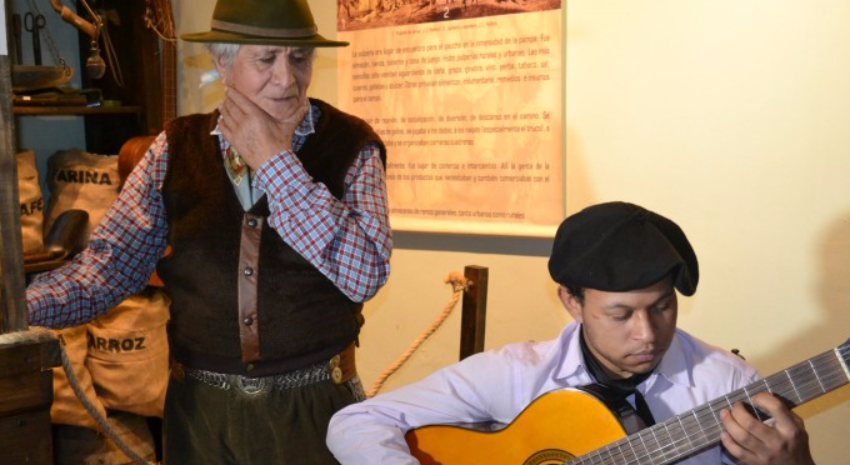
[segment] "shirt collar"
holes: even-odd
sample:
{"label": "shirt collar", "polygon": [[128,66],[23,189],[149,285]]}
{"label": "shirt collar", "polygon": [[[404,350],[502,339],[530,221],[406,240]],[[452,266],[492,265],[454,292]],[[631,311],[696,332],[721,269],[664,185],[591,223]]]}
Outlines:
{"label": "shirt collar", "polygon": [[296,135],[303,136],[307,136],[315,132],[315,127],[314,108],[313,104],[308,102],[308,111],[301,123],[294,131]]}
{"label": "shirt collar", "polygon": [[570,385],[579,385],[586,384],[592,381],[592,377],[585,367],[581,352],[579,331],[581,326],[575,322],[571,322],[563,330],[559,338],[562,341],[560,345],[564,351],[562,358],[563,362],[556,375],[557,378],[564,379],[568,381]]}

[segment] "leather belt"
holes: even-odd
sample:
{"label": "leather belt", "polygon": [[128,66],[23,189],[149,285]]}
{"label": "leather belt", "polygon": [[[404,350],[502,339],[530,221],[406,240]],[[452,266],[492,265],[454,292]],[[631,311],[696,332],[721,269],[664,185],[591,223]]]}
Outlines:
{"label": "leather belt", "polygon": [[233,389],[249,394],[257,394],[274,390],[280,391],[300,387],[312,385],[320,382],[329,381],[335,384],[341,384],[352,379],[357,375],[355,361],[355,347],[353,343],[326,363],[320,363],[286,373],[262,377],[249,377],[240,375],[216,372],[188,367],[174,361],[171,370],[172,377],[181,382],[188,378],[218,389],[226,390]]}

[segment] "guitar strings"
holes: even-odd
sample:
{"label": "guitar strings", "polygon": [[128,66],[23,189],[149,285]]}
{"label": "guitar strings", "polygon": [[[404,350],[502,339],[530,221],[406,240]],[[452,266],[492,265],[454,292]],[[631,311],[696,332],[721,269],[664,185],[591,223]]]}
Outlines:
{"label": "guitar strings", "polygon": [[[678,419],[687,424],[684,428],[686,435],[678,435],[671,445],[661,449],[665,457],[670,455],[665,449],[683,449],[677,453],[675,457],[686,456],[696,451],[690,446],[691,436],[701,434],[704,439],[717,440],[722,430],[722,425],[716,412],[723,408],[727,408],[736,402],[740,401],[749,403],[751,396],[758,392],[767,391],[784,391],[790,393],[792,389],[798,395],[797,404],[803,399],[802,393],[806,393],[810,397],[812,393],[820,394],[846,383],[847,379],[834,363],[821,371],[812,371],[808,365],[809,361],[761,381],[729,395],[711,402],[708,406],[695,410],[692,418]],[[788,380],[783,380],[783,375],[793,376],[803,373],[809,376],[804,378],[805,382],[792,386]],[[698,420],[702,417],[707,417],[706,413],[710,413],[714,420],[707,428]],[[776,384],[777,380],[782,385],[787,385],[792,388],[779,389]],[[828,353],[820,356],[820,359],[833,355]]]}
{"label": "guitar strings", "polygon": [[[850,360],[850,344],[846,343],[833,351],[829,351],[777,373],[695,409],[675,416],[663,422],[565,463],[571,465],[588,464],[615,465],[668,463],[696,453],[718,441],[723,428],[718,413],[721,409],[729,408],[739,401],[749,404],[752,396],[763,391],[781,394],[796,394],[797,400],[787,399],[797,405],[848,383],[848,375],[835,353],[844,360]],[[713,420],[707,426],[700,420],[707,417]],[[803,378],[796,383],[792,380],[796,376]],[[755,410],[760,419],[764,412]],[[649,446],[654,441],[655,447]]]}

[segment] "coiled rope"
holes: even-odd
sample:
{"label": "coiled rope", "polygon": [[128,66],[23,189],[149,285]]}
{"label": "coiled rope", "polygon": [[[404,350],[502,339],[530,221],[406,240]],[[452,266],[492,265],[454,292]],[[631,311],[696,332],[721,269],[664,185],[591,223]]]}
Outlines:
{"label": "coiled rope", "polygon": [[368,398],[377,394],[387,379],[399,369],[425,341],[429,337],[443,324],[456,306],[459,300],[461,295],[471,284],[468,279],[455,270],[444,279],[444,283],[452,285],[453,291],[452,295],[445,307],[431,325],[422,332],[405,352],[378,377],[371,388],[367,393]]}

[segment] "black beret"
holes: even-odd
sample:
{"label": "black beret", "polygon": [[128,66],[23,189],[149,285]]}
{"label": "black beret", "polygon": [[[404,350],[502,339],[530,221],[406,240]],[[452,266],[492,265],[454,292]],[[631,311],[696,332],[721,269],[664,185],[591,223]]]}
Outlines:
{"label": "black beret", "polygon": [[699,277],[697,257],[682,229],[669,219],[636,205],[623,202],[609,202],[588,207],[564,220],[556,233],[549,263],[549,270],[553,280],[562,285],[596,289],[611,292],[623,292],[649,287],[672,273],[675,288],[684,295],[689,296],[695,293]]}

